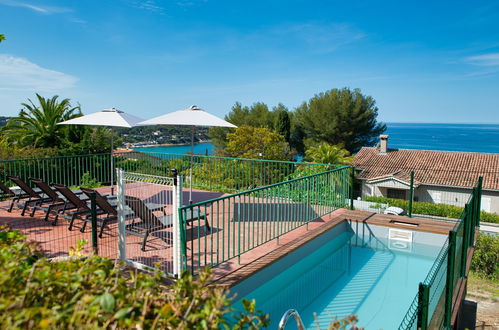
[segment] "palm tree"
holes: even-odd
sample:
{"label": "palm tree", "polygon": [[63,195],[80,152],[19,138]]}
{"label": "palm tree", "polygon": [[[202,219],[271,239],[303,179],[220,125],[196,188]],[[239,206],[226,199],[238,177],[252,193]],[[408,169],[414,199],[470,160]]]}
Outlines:
{"label": "palm tree", "polygon": [[306,151],[306,155],[305,159],[312,162],[316,163],[327,164],[336,164],[338,165],[349,164],[353,161],[353,157],[351,156],[349,152],[340,145],[331,145],[327,143],[322,143],[316,146],[311,147]]}
{"label": "palm tree", "polygon": [[36,94],[39,103],[38,107],[28,98],[29,103],[22,103],[23,108],[20,112],[18,117],[11,118],[3,129],[4,137],[11,143],[19,146],[48,147],[57,147],[61,145],[65,138],[68,127],[56,124],[77,117],[81,115],[80,106],[72,107],[68,98],[58,102],[58,95],[46,99],[38,94]]}

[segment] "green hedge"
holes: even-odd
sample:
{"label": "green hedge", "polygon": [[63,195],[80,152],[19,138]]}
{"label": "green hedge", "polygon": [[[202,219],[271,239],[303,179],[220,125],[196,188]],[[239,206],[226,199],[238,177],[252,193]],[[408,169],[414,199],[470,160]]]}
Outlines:
{"label": "green hedge", "polygon": [[495,235],[485,234],[479,234],[477,238],[476,246],[471,265],[471,269],[480,276],[493,280],[499,280],[499,236]]}
{"label": "green hedge", "polygon": [[209,271],[201,272],[197,278],[185,272],[180,279],[170,286],[165,285],[159,273],[152,275],[136,271],[125,272],[120,269],[123,265],[117,264],[108,259],[99,257],[77,257],[66,261],[54,262],[42,257],[34,243],[29,242],[18,232],[0,228],[0,308],[1,312],[0,329],[35,329],[42,328],[57,329],[115,329],[218,329],[223,328],[248,329],[257,329],[268,324],[268,317],[255,309],[255,301],[245,301],[243,304],[246,310],[241,313],[230,309],[231,300],[227,296],[227,289],[210,285],[211,279]]}
{"label": "green hedge", "polygon": [[[413,202],[413,207],[412,214],[418,214],[445,217],[455,219],[460,217],[464,209],[463,207],[456,206],[452,205],[442,204],[438,204],[427,202]],[[372,202],[389,204],[390,206],[394,206],[399,207],[403,209],[407,212],[408,208],[408,200],[395,199],[382,197],[365,197],[364,200]],[[499,223],[499,215],[482,211],[481,214],[481,221],[495,223]]]}

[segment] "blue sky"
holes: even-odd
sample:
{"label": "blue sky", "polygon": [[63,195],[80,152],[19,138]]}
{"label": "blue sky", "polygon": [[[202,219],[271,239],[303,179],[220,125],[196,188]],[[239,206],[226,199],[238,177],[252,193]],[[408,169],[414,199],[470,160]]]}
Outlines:
{"label": "blue sky", "polygon": [[24,1],[0,0],[0,30],[8,40],[0,44],[0,115],[15,115],[24,101],[38,92],[45,96],[59,95],[80,103],[87,114],[108,107],[116,107],[144,118],[150,118],[195,104],[217,115],[225,115],[237,100],[247,105],[259,100],[273,106],[280,102],[292,109],[315,94],[333,88],[359,88],[376,99],[381,121],[397,122],[499,123],[499,1],[237,1],[191,0],[163,1],[110,0]]}

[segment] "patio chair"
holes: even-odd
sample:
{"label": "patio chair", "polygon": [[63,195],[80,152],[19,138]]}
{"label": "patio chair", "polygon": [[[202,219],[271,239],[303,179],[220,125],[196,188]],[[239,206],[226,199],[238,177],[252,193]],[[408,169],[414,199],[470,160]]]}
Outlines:
{"label": "patio chair", "polygon": [[[40,192],[33,189],[25,182],[20,178],[16,176],[7,176],[7,178],[16,184],[26,194],[20,194],[12,200],[9,208],[7,212],[11,212],[14,205],[22,209],[21,215],[23,216],[28,208],[29,207],[39,203],[47,202],[51,201],[51,198],[47,196],[43,196]],[[25,200],[22,203],[21,200]]]}
{"label": "patio chair", "polygon": [[[153,232],[161,230],[173,226],[173,215],[170,214],[161,216],[156,216],[152,210],[148,207],[146,203],[139,198],[130,196],[125,196],[126,203],[134,213],[135,217],[131,223],[126,225],[126,233],[143,238],[141,249],[144,252],[148,236]],[[206,218],[206,213],[199,213],[196,209],[192,212],[187,212],[187,219],[183,219],[188,223],[189,223],[198,218]],[[208,231],[212,231],[207,221],[205,224]],[[142,221],[136,221],[137,218]]]}
{"label": "patio chair", "polygon": [[[95,190],[86,188],[81,188],[83,193],[90,198],[91,194],[95,193],[96,200],[96,205],[99,209],[98,211],[98,215],[106,215],[103,217],[98,217],[97,220],[99,220],[98,224],[100,227],[99,237],[102,238],[103,230],[109,221],[116,220],[117,218],[117,209],[109,203],[108,199]],[[82,227],[80,230],[84,232],[87,222],[91,222],[91,218],[87,217],[83,220],[84,222]]]}
{"label": "patio chair", "polygon": [[74,220],[78,217],[83,217],[89,216],[91,211],[87,203],[88,199],[82,199],[77,196],[73,191],[66,186],[61,184],[52,184],[53,187],[67,200],[63,208],[57,212],[54,220],[52,224],[55,226],[59,217],[62,217],[66,219],[70,222],[68,228],[71,231],[74,224]]}
{"label": "patio chair", "polygon": [[48,222],[49,215],[55,208],[63,206],[68,202],[59,196],[56,191],[55,191],[44,181],[39,179],[32,178],[28,179],[39,188],[41,192],[42,192],[52,200],[36,203],[33,207],[30,215],[32,218],[37,210],[41,210],[45,211],[45,215],[44,220]]}

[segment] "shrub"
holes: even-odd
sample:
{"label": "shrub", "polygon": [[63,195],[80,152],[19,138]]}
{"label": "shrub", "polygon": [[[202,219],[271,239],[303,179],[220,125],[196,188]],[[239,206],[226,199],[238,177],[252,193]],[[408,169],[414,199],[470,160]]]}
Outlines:
{"label": "shrub", "polygon": [[248,301],[244,302],[245,312],[235,312],[230,309],[230,301],[224,288],[211,285],[210,271],[203,271],[197,278],[186,272],[171,286],[165,286],[159,272],[152,275],[136,271],[121,271],[122,264],[116,264],[108,259],[94,256],[55,262],[40,257],[35,245],[29,242],[17,232],[1,228],[0,235],[0,309],[2,313],[0,320],[0,328],[67,328],[71,329],[78,328],[169,328],[182,329],[201,328],[208,329],[229,328],[228,319],[234,320],[229,326],[236,329],[247,328],[258,328],[268,324],[268,317],[256,310],[255,303]]}
{"label": "shrub", "polygon": [[494,280],[499,280],[499,236],[495,235],[484,234],[480,233],[477,238],[476,246],[474,254],[471,265],[471,269],[480,276],[483,277]]}
{"label": "shrub", "polygon": [[[442,204],[438,204],[427,202],[413,202],[413,207],[412,214],[418,214],[445,217],[455,219],[460,217],[464,209],[463,207],[456,206],[452,205]],[[392,206],[396,206],[404,209],[407,213],[408,207],[408,201],[406,200],[381,197],[374,196],[364,197],[364,200],[373,202],[390,204],[388,205]],[[481,221],[496,223],[499,223],[499,215],[482,211],[481,212]]]}
{"label": "shrub", "polygon": [[93,188],[97,188],[102,186],[101,182],[100,182],[96,179],[91,177],[89,172],[87,172],[82,175],[81,180],[80,188],[89,188],[89,189]]}

